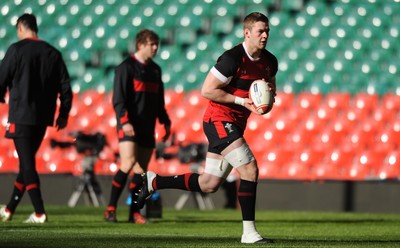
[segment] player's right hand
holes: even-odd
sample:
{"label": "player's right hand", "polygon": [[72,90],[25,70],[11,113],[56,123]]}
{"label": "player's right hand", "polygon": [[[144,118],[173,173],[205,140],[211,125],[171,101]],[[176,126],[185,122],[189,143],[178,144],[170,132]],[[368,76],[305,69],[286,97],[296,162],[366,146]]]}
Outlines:
{"label": "player's right hand", "polygon": [[58,117],[56,121],[56,125],[57,131],[58,131],[65,128],[67,125],[68,121],[67,119],[62,117]]}
{"label": "player's right hand", "polygon": [[126,136],[134,136],[135,134],[133,126],[129,123],[127,123],[123,125],[122,128],[123,131]]}
{"label": "player's right hand", "polygon": [[249,98],[244,98],[244,107],[245,107],[251,111],[252,112],[258,115],[260,115],[260,113],[256,111],[256,109],[254,108],[252,100]]}

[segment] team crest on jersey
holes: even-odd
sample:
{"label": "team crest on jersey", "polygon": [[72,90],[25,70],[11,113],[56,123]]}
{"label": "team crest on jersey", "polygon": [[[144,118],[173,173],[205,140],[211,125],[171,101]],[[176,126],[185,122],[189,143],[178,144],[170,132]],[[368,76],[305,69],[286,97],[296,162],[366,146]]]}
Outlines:
{"label": "team crest on jersey", "polygon": [[268,65],[265,69],[268,76],[270,76],[270,68]]}
{"label": "team crest on jersey", "polygon": [[232,124],[230,123],[226,123],[225,126],[224,126],[227,132],[230,133],[234,132],[234,130],[232,128]]}

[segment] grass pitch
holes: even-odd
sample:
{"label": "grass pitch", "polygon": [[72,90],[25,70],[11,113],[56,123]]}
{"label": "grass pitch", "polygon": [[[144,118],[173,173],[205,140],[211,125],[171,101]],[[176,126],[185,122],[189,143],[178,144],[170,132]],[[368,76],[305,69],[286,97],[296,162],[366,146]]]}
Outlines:
{"label": "grass pitch", "polygon": [[88,247],[92,248],[111,247],[121,248],[126,247],[232,247],[257,247],[261,246],[276,247],[400,247],[400,214],[337,213],[325,212],[295,212],[257,211],[256,215],[257,223],[257,228],[262,235],[275,240],[274,244],[255,245],[255,244],[246,245],[239,243],[242,229],[240,210],[210,210],[204,211],[189,209],[184,210],[164,209],[162,219],[152,219],[152,223],[147,225],[135,225],[127,222],[127,206],[120,206],[118,214],[119,223],[115,224],[103,222],[103,214],[104,208],[82,207],[71,208],[64,206],[46,206],[49,222],[45,224],[26,224],[22,223],[32,211],[32,206],[21,205],[11,222],[0,222],[0,248],[13,247]]}

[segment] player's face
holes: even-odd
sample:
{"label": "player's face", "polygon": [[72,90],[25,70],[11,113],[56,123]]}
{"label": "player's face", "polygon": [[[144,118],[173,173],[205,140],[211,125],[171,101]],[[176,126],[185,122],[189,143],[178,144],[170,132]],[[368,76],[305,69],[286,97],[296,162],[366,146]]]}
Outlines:
{"label": "player's face", "polygon": [[147,40],[147,43],[141,45],[141,49],[143,53],[144,56],[148,58],[152,58],[156,56],[158,49],[159,45],[155,41]]}
{"label": "player's face", "polygon": [[247,40],[246,42],[249,42],[251,47],[261,50],[261,49],[265,49],[268,39],[269,35],[269,31],[270,31],[268,23],[262,22],[256,22],[250,30],[245,30],[245,33]]}

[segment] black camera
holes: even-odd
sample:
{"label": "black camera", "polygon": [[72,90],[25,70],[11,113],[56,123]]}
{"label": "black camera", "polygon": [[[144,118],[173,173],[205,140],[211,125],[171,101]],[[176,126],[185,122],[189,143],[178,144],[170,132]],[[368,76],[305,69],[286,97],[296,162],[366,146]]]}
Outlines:
{"label": "black camera", "polygon": [[98,155],[102,150],[107,143],[105,135],[101,134],[102,133],[89,134],[85,134],[82,132],[70,132],[69,135],[75,138],[75,142],[63,142],[52,139],[50,140],[50,144],[52,148],[58,147],[63,148],[65,148],[73,146],[76,148],[78,153],[94,155]]}
{"label": "black camera", "polygon": [[204,161],[206,157],[207,149],[207,145],[202,143],[193,143],[188,145],[180,147],[178,153],[178,157],[181,163],[190,163],[195,162],[195,163]]}

